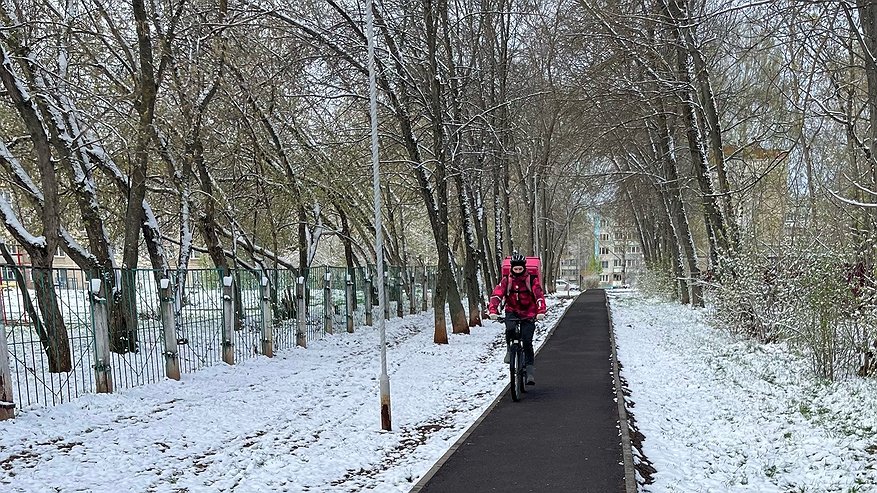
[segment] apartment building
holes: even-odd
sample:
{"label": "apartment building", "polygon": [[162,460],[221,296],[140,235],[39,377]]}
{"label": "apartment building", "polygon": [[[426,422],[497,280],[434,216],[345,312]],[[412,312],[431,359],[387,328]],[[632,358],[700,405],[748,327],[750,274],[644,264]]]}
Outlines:
{"label": "apartment building", "polygon": [[558,278],[568,281],[575,284],[579,284],[581,280],[580,279],[581,262],[578,256],[569,256],[567,257],[563,257],[560,261]]}
{"label": "apartment building", "polygon": [[604,288],[615,288],[635,285],[638,278],[645,269],[643,254],[640,244],[633,229],[614,225],[607,218],[598,218],[594,223],[595,249],[594,254],[599,264],[600,270],[599,287]]}

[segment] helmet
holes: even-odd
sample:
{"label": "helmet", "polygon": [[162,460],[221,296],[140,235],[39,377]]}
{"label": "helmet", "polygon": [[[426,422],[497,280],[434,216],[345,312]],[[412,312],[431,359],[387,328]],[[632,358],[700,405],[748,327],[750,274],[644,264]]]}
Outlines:
{"label": "helmet", "polygon": [[515,252],[511,255],[510,264],[511,267],[520,266],[526,266],[526,259],[521,253]]}

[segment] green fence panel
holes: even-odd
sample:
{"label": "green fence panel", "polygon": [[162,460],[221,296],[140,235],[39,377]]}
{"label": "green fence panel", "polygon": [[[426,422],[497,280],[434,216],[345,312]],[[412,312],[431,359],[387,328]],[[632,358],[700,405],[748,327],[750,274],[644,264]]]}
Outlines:
{"label": "green fence panel", "polygon": [[187,272],[179,323],[181,329],[178,334],[180,364],[182,372],[191,372],[212,365],[221,360],[221,339],[223,316],[221,273],[215,269],[192,269]]}
{"label": "green fence panel", "polygon": [[261,283],[262,273],[239,269],[232,273],[235,279],[237,304],[235,312],[237,317],[234,336],[235,352],[235,362],[239,362],[253,357],[261,353],[262,312],[261,307]]}
{"label": "green fence panel", "polygon": [[296,300],[296,281],[299,276],[296,270],[271,270],[268,277],[273,279],[272,303],[275,346],[275,351],[293,348],[296,342],[295,337],[297,321],[296,316],[297,309]]}
{"label": "green fence panel", "polygon": [[[111,344],[111,373],[115,389],[131,388],[164,379],[163,332],[157,273],[149,269],[91,273],[78,269],[35,270],[28,266],[0,266],[0,316],[5,326],[17,408],[26,409],[57,404],[95,391],[94,368],[95,343],[92,306],[89,300],[89,279],[98,277],[111,289],[108,310]],[[271,302],[275,352],[292,348],[296,345],[297,319],[296,281],[301,274],[306,278],[307,326],[304,331],[309,342],[324,338],[324,281],[326,273],[330,274],[330,289],[333,308],[333,331],[340,334],[346,330],[347,304],[346,280],[348,273],[352,276],[354,304],[353,318],[355,327],[364,326],[366,307],[366,278],[374,278],[374,265],[349,269],[345,267],[317,266],[300,273],[293,269],[271,269],[257,272],[241,269],[232,271],[236,287],[236,315],[234,331],[235,358],[238,363],[261,353],[261,278],[266,276],[272,289]],[[217,269],[191,269],[172,280],[175,325],[181,373],[193,372],[221,361],[223,316],[222,275]],[[396,305],[400,304],[404,314],[409,314],[412,295],[419,311],[423,296],[430,296],[435,285],[435,268],[413,267],[406,271],[396,266],[386,266],[391,318],[397,315]],[[57,351],[70,361],[63,369],[50,363],[44,343],[50,332],[57,341],[66,338],[66,343]],[[126,288],[133,290],[133,296],[122,298],[119,294]],[[32,312],[26,309],[25,295],[33,302]],[[423,276],[427,279],[428,291],[424,293],[422,287]],[[375,317],[380,316],[377,305],[373,305]],[[50,313],[43,315],[43,307],[51,307]],[[35,323],[34,314],[42,324]]]}
{"label": "green fence panel", "polygon": [[[87,299],[81,288],[83,279],[67,269],[54,270],[15,266],[3,268],[2,292],[0,296],[0,314],[6,327],[8,348],[13,384],[16,388],[17,406],[21,409],[57,404],[68,401],[84,393],[93,391],[94,381],[91,369],[91,360],[93,335]],[[56,353],[63,356],[57,359],[69,361],[64,371],[53,371],[41,340],[66,341]],[[36,314],[43,322],[40,326],[34,323],[33,313],[26,309],[25,296],[29,299]],[[55,309],[47,316],[43,316],[41,306],[53,305]]]}

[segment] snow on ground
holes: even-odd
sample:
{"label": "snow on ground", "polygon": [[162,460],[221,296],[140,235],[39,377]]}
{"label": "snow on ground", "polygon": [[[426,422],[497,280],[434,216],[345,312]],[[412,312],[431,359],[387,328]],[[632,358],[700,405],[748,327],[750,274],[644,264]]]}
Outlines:
{"label": "snow on ground", "polygon": [[[259,357],[235,366],[218,365],[183,377],[181,382],[166,381],[110,395],[90,395],[53,408],[27,411],[12,421],[0,422],[0,492],[301,492],[408,491],[498,396],[506,384],[500,323],[473,328],[471,335],[450,335],[450,345],[433,345],[432,318],[429,314],[388,321],[387,329],[393,432],[380,431],[378,330],[364,326],[354,334],[336,334],[269,359]],[[630,388],[637,428],[646,436],[642,451],[658,471],[643,492],[877,492],[877,381],[857,379],[828,385],[808,376],[806,360],[778,345],[757,345],[712,329],[704,321],[704,311],[644,298],[632,292],[611,292],[611,301],[623,374]],[[537,329],[536,343],[539,347],[570,301],[550,300],[549,318]]]}
{"label": "snow on ground", "polygon": [[[492,403],[507,384],[501,323],[488,321],[469,335],[450,335],[450,345],[434,345],[432,314],[390,320],[387,324],[387,353],[393,432],[380,431],[379,372],[379,335],[377,329],[365,326],[353,334],[335,334],[311,343],[308,348],[280,352],[274,359],[259,357],[234,366],[218,365],[183,377],[181,382],[166,381],[109,395],[88,395],[58,407],[25,412],[13,420],[0,422],[0,491],[11,492],[311,492],[408,491]],[[539,347],[571,301],[549,299],[549,315],[538,327],[534,344]]]}
{"label": "snow on ground", "polygon": [[643,452],[657,470],[654,483],[641,490],[647,492],[845,492],[877,492],[877,381],[858,379],[826,384],[809,376],[806,359],[787,350],[783,345],[762,345],[729,336],[706,325],[704,312],[628,293],[610,293],[622,377],[627,380],[637,426],[645,436]]}

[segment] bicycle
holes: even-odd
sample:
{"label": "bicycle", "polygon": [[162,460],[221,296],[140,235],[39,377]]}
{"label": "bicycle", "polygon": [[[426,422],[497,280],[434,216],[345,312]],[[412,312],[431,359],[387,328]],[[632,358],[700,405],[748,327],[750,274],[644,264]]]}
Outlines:
{"label": "bicycle", "polygon": [[[506,328],[509,335],[508,345],[509,359],[509,368],[511,383],[510,387],[512,400],[516,402],[519,401],[523,393],[527,392],[525,383],[526,377],[526,372],[525,359],[521,326],[522,319],[511,319],[515,321],[514,328],[510,333]],[[505,323],[506,317],[500,317],[496,320]]]}

